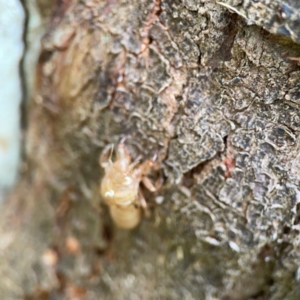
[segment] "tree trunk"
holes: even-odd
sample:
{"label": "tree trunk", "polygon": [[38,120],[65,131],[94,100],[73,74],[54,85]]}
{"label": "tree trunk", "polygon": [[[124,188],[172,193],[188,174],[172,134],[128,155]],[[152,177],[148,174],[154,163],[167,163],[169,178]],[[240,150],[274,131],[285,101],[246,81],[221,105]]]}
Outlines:
{"label": "tree trunk", "polygon": [[[229,1],[218,3],[212,0],[145,0],[115,1],[86,0],[82,1],[59,1],[48,23],[37,68],[37,89],[29,108],[25,147],[26,152],[20,181],[1,209],[0,295],[2,299],[212,299],[232,300],[253,299],[300,299],[299,223],[300,219],[299,91],[300,73],[297,59],[300,54],[299,4],[294,1]],[[133,159],[142,154],[142,162],[155,156],[160,170],[151,172],[152,181],[164,178],[162,187],[154,194],[143,189],[151,214],[150,218],[143,217],[141,224],[134,230],[122,230],[115,226],[99,194],[99,183],[104,174],[98,163],[100,153],[107,144],[118,144],[123,137]]]}

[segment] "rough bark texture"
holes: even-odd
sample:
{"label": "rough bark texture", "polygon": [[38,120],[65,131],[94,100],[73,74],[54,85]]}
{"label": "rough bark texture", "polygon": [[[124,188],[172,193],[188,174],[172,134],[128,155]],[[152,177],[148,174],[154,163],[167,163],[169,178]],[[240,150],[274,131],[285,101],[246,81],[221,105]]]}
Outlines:
{"label": "rough bark texture", "polygon": [[[194,0],[90,1],[63,1],[54,11],[45,37],[37,71],[37,91],[31,106],[26,141],[26,157],[20,182],[1,210],[0,294],[3,299],[205,299],[241,300],[246,299],[300,299],[300,235],[300,154],[299,65],[292,58],[300,57],[299,34],[300,10],[295,1],[227,1],[220,4],[214,1]],[[152,213],[150,219],[144,218],[138,229],[126,231],[114,227],[98,193],[99,181],[103,174],[98,164],[99,154],[108,143],[118,143],[123,136],[131,136],[125,141],[133,158],[141,154],[145,160],[157,153],[164,179],[163,187],[155,194],[144,191]],[[160,175],[153,172],[153,181]],[[288,34],[281,28],[288,28]]]}

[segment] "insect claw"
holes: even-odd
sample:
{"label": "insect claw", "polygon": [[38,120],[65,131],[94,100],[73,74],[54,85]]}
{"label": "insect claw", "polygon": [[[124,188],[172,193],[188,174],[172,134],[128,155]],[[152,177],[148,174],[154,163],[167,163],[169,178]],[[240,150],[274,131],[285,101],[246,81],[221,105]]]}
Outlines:
{"label": "insect claw", "polygon": [[131,135],[126,135],[128,136],[124,136],[120,141],[120,144],[124,144],[125,141],[129,138],[131,138]]}
{"label": "insect claw", "polygon": [[114,144],[111,145],[111,150],[109,158],[109,161],[112,162],[112,157],[114,148]]}
{"label": "insect claw", "polygon": [[134,169],[140,162],[140,161],[142,157],[140,154],[130,165],[129,168],[130,166],[130,170]]}
{"label": "insect claw", "polygon": [[157,159],[158,155],[158,153],[156,152],[153,157],[152,160],[153,161],[155,161]]}
{"label": "insect claw", "polygon": [[102,167],[106,167],[104,166],[107,165],[107,162],[105,162],[107,158],[109,150],[111,149],[111,153],[110,154],[109,159],[111,162],[111,158],[113,151],[114,145],[112,144],[110,144],[106,146],[102,152],[102,153],[99,158],[99,163]]}
{"label": "insect claw", "polygon": [[150,161],[152,162],[152,166],[151,166],[154,170],[158,170],[160,167],[159,163],[157,162],[156,161],[158,157],[159,152],[157,150],[156,152]]}

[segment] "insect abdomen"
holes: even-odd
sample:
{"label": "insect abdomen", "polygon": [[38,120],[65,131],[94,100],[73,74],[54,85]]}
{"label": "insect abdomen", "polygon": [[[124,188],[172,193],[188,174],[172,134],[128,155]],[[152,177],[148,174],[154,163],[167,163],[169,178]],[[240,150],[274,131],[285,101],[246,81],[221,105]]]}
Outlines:
{"label": "insect abdomen", "polygon": [[141,219],[141,211],[140,207],[139,207],[134,204],[130,204],[130,205],[123,207],[119,207],[114,205],[110,207],[110,213],[112,218],[117,225],[118,226],[125,229],[131,229],[137,226],[139,223]]}

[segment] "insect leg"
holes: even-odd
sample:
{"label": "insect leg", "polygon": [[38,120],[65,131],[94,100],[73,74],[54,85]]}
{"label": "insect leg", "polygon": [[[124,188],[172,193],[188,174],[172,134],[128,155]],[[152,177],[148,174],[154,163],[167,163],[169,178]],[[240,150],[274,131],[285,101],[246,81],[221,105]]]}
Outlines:
{"label": "insect leg", "polygon": [[104,168],[108,164],[107,160],[108,158],[109,150],[111,151],[110,153],[110,157],[109,161],[111,161],[111,158],[114,146],[113,144],[110,144],[106,146],[102,152],[99,158],[99,164]]}
{"label": "insect leg", "polygon": [[142,177],[142,181],[144,185],[149,191],[154,192],[157,190],[155,186],[153,184],[148,177],[144,176]]}
{"label": "insect leg", "polygon": [[144,212],[146,217],[149,218],[150,216],[150,214],[147,203],[140,188],[139,187],[138,194],[138,199],[139,203],[141,206]]}
{"label": "insect leg", "polygon": [[159,190],[162,186],[164,182],[164,179],[163,174],[161,169],[159,172],[159,177],[157,181],[155,182],[155,186],[156,190]]}
{"label": "insect leg", "polygon": [[116,157],[117,160],[126,160],[128,163],[129,164],[131,160],[131,157],[129,152],[124,143],[126,136],[119,144],[117,148]]}
{"label": "insect leg", "polygon": [[132,170],[133,170],[137,164],[139,164],[140,161],[142,157],[140,154],[130,165],[129,167],[131,171]]}

